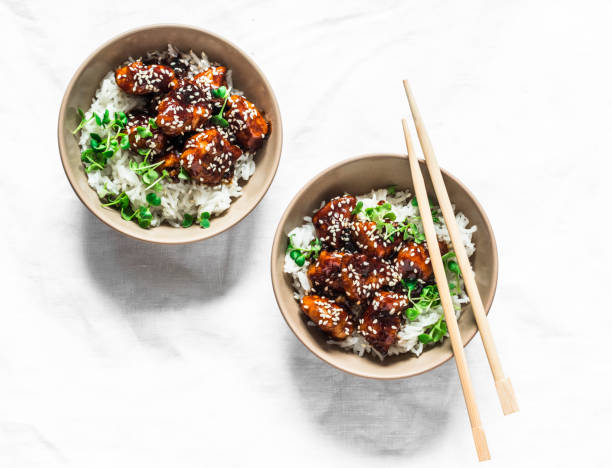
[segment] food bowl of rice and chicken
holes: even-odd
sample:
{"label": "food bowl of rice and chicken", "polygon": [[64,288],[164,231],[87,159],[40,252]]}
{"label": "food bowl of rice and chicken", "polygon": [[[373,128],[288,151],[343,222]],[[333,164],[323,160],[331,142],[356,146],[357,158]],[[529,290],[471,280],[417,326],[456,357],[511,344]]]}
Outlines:
{"label": "food bowl of rice and chicken", "polygon": [[[292,200],[280,221],[273,244],[271,264],[273,287],[280,310],[291,329],[307,348],[329,364],[355,375],[381,379],[401,378],[425,372],[447,361],[452,355],[444,314],[440,301],[417,203],[410,186],[411,176],[407,157],[395,155],[371,155],[351,159],[325,170],[308,183]],[[486,310],[491,306],[497,282],[497,250],[492,230],[482,207],[465,186],[447,172],[443,172],[465,248],[473,265],[477,282]],[[477,329],[444,219],[436,202],[432,186],[427,186],[435,228],[464,345],[475,335]]]}
{"label": "food bowl of rice and chicken", "polygon": [[60,154],[68,179],[81,200],[102,221],[121,232],[135,238],[160,243],[185,243],[209,238],[231,227],[245,217],[264,196],[274,177],[280,157],[282,130],[279,110],[272,89],[262,73],[246,54],[222,38],[202,30],[183,26],[153,26],[129,32],[104,45],[85,61],[69,84],[60,111],[58,131]]}

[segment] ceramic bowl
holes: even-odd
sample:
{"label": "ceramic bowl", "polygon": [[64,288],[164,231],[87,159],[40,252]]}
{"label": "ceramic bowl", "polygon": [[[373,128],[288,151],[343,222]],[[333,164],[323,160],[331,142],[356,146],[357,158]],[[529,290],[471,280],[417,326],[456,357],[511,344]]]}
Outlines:
{"label": "ceramic bowl", "polygon": [[[396,184],[399,190],[407,189],[413,193],[410,167],[406,156],[396,155],[366,155],[339,163],[322,172],[307,183],[290,202],[279,223],[273,243],[271,258],[271,272],[273,288],[279,308],[287,323],[296,336],[309,350],[328,364],[354,375],[377,379],[395,379],[408,377],[429,371],[452,358],[450,339],[445,339],[443,343],[426,349],[419,357],[409,354],[386,357],[382,362],[374,356],[361,357],[351,352],[327,343],[328,337],[320,329],[308,325],[309,320],[301,311],[295,298],[290,278],[283,270],[288,233],[295,227],[302,224],[304,216],[311,216],[320,206],[322,201],[344,193],[359,194]],[[498,263],[497,250],[494,235],[484,210],[471,192],[458,180],[443,169],[443,176],[451,201],[456,205],[456,212],[463,212],[477,229],[472,238],[477,248],[471,260],[485,309],[488,313],[493,300],[497,282]],[[463,307],[462,314],[458,322],[464,346],[474,337],[478,329],[470,306]],[[425,163],[421,160],[421,168],[426,181],[429,198],[435,201],[435,194],[430,183]]]}
{"label": "ceramic bowl", "polygon": [[[176,244],[198,241],[212,237],[234,226],[250,213],[265,195],[275,175],[280,158],[282,142],[282,126],[279,108],[271,86],[257,65],[240,49],[226,40],[207,31],[188,26],[174,25],[156,25],[133,30],[112,39],[92,53],[77,70],[67,87],[59,112],[58,133],[59,151],[66,175],[76,194],[89,210],[102,221],[119,232],[134,238],[157,243]],[[257,166],[255,172],[244,185],[242,196],[234,200],[227,212],[213,217],[210,228],[204,230],[196,224],[189,228],[176,228],[165,225],[149,229],[142,229],[136,223],[123,220],[116,209],[102,207],[96,192],[89,186],[80,157],[77,137],[71,133],[78,123],[77,108],[88,109],[96,90],[104,76],[130,57],[140,57],[149,51],[166,49],[169,43],[185,51],[192,50],[197,53],[204,51],[211,61],[220,62],[232,70],[234,86],[243,91],[264,113],[266,118],[271,124],[271,134],[257,154],[255,159]]]}

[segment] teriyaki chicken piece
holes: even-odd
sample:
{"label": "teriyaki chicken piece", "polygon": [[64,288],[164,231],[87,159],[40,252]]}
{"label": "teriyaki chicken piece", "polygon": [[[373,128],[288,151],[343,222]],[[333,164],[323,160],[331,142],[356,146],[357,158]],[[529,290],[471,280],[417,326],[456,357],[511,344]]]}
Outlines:
{"label": "teriyaki chicken piece", "polygon": [[358,330],[370,344],[384,356],[388,353],[389,348],[397,341],[397,336],[401,327],[403,311],[408,307],[409,301],[406,295],[384,291],[379,291],[374,294],[373,299],[359,320]]}
{"label": "teriyaki chicken piece", "polygon": [[331,252],[323,250],[320,253],[316,261],[309,266],[307,274],[313,288],[323,294],[335,294],[344,292],[341,274],[343,257],[352,256],[350,253],[338,252]]}
{"label": "teriyaki chicken piece", "polygon": [[400,248],[401,240],[401,236],[397,235],[393,236],[393,239],[389,238],[385,239],[385,232],[378,230],[376,222],[370,221],[354,221],[351,226],[351,237],[358,250],[363,253],[381,258],[386,258],[392,255]]}
{"label": "teriyaki chicken piece", "polygon": [[150,150],[152,155],[161,154],[164,150],[167,141],[166,137],[159,128],[153,128],[149,121],[151,117],[142,113],[137,113],[128,115],[128,121],[125,129],[129,142],[131,150],[137,153],[141,150],[145,151]]}
{"label": "teriyaki chicken piece", "polygon": [[227,86],[226,73],[227,75],[227,68],[223,66],[215,66],[209,68],[202,72],[198,74],[194,77],[194,81],[199,85],[205,87],[218,88],[222,86]]}
{"label": "teriyaki chicken piece", "polygon": [[172,136],[181,135],[186,132],[195,131],[205,124],[212,114],[213,104],[209,91],[191,80],[181,80],[177,88],[173,90],[158,103],[157,111],[156,123],[165,134]]}
{"label": "teriyaki chicken piece", "polygon": [[136,95],[144,95],[156,93],[165,93],[178,86],[178,82],[172,68],[162,65],[146,65],[141,61],[136,61],[119,68],[115,72],[115,80],[118,86],[126,93]]}
{"label": "teriyaki chicken piece", "polygon": [[395,268],[391,263],[381,259],[363,254],[358,253],[344,257],[341,264],[341,272],[342,286],[347,298],[357,304],[361,304],[367,302],[375,293],[383,288],[394,288],[401,279],[401,277]]}
{"label": "teriyaki chicken piece", "polygon": [[303,312],[322,330],[335,339],[342,340],[353,333],[354,326],[348,313],[344,308],[336,304],[334,300],[324,297],[316,295],[308,295],[303,297],[300,304]]}
{"label": "teriyaki chicken piece", "polygon": [[336,197],[331,200],[315,213],[312,219],[316,232],[317,236],[326,248],[330,250],[339,250],[344,247],[346,243],[350,242],[350,229],[353,217],[352,212],[355,208],[356,204],[356,198],[351,195],[343,195],[345,196]]}
{"label": "teriyaki chicken piece", "polygon": [[233,145],[227,140],[215,129],[208,129],[191,136],[185,144],[185,148],[181,155],[181,165],[189,174],[192,180],[207,185],[217,185],[223,182],[230,182],[233,177],[235,164],[236,160],[241,156],[242,152],[237,146]]}
{"label": "teriyaki chicken piece", "polygon": [[260,148],[269,132],[269,125],[253,103],[252,103],[242,96],[236,95],[231,95],[227,101],[227,107],[224,116],[229,124],[230,129],[236,136],[238,145],[246,151],[255,151]]}

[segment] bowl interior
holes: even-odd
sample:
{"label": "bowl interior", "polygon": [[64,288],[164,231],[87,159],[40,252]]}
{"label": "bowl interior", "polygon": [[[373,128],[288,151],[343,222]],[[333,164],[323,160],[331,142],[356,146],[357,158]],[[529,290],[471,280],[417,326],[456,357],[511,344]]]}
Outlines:
{"label": "bowl interior", "polygon": [[[293,296],[293,289],[288,275],[283,272],[283,266],[288,234],[294,227],[303,224],[303,217],[309,215],[320,206],[321,201],[345,193],[360,194],[397,183],[399,189],[409,189],[413,194],[410,168],[406,157],[397,155],[372,155],[349,160],[332,167],[315,177],[293,199],[281,219],[274,241],[271,262],[273,287],[279,307],[289,326],[306,347],[326,362],[349,373],[370,378],[391,379],[411,376],[430,370],[448,360],[452,355],[449,339],[423,352],[419,358],[408,354],[386,358],[382,363],[375,357],[363,358],[326,343],[327,338],[321,330],[306,325],[308,320],[302,312]],[[491,305],[497,284],[497,251],[493,233],[483,209],[470,192],[456,179],[443,171],[444,180],[451,200],[456,205],[456,212],[462,211],[478,229],[472,236],[477,248],[471,259],[480,293],[487,313]],[[464,307],[459,323],[464,345],[472,339],[477,329],[470,305]],[[431,200],[435,201],[435,194],[430,183],[425,163],[421,160],[421,167],[427,183],[427,189]]]}
{"label": "bowl interior", "polygon": [[[237,223],[253,209],[265,194],[274,177],[281,153],[282,129],[279,108],[272,90],[263,74],[251,59],[234,45],[213,34],[191,27],[171,25],[160,25],[128,32],[112,40],[93,53],[78,69],[68,87],[60,110],[58,134],[60,152],[65,171],[77,195],[90,210],[105,223],[123,233],[132,237],[153,242],[166,243],[183,243],[205,239],[220,233]],[[140,228],[136,223],[124,221],[116,210],[102,207],[95,191],[89,187],[81,162],[77,139],[71,132],[78,125],[77,108],[88,109],[95,93],[103,77],[129,57],[139,57],[153,50],[166,49],[169,42],[184,51],[192,50],[197,53],[204,51],[211,61],[220,62],[232,70],[234,86],[242,91],[264,112],[266,119],[271,122],[271,135],[256,155],[257,170],[243,187],[243,195],[234,200],[229,210],[215,217],[210,228],[205,229],[195,226],[186,229],[163,226],[147,230]]]}

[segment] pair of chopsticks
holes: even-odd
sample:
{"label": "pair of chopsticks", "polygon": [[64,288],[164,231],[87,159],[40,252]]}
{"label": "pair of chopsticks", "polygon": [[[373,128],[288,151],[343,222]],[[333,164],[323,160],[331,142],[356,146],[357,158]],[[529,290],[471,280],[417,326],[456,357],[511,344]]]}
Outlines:
{"label": "pair of chopsticks", "polygon": [[[408,82],[403,82],[417,133],[440,208],[448,230],[481,336],[504,415],[519,411],[511,381],[504,375],[472,269],[462,240],[453,210],[436,157]],[[448,284],[433,222],[424,180],[412,143],[407,121],[403,118],[402,122],[414,188],[423,225],[433,269],[442,305],[467,409],[472,429],[474,441],[479,461],[489,460],[490,456],[486,439],[476,402]]]}

